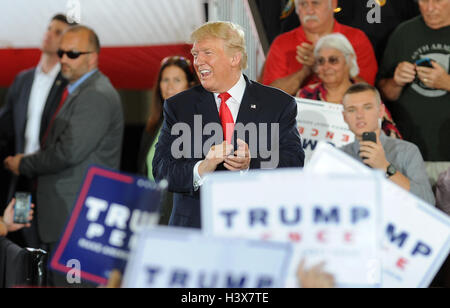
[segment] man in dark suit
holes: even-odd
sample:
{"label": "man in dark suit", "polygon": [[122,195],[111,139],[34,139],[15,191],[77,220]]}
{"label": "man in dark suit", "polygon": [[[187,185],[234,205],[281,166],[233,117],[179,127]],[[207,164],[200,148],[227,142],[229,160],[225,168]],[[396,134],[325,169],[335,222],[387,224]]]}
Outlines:
{"label": "man in dark suit", "polygon": [[121,149],[124,125],[122,108],[119,95],[110,82],[97,68],[100,45],[98,38],[94,31],[84,26],[76,26],[68,29],[63,36],[58,54],[60,58],[62,74],[69,81],[68,90],[68,95],[43,137],[43,145],[40,151],[30,155],[22,154],[6,158],[5,166],[15,174],[23,174],[29,177],[38,176],[37,201],[40,207],[37,215],[39,234],[41,241],[48,250],[53,251],[70,214],[88,167],[93,164],[118,169],[120,164]]}
{"label": "man in dark suit", "polygon": [[192,33],[194,63],[201,85],[176,95],[165,102],[164,109],[164,122],[154,158],[153,171],[157,180],[167,179],[169,183],[169,190],[174,192],[174,206],[169,224],[177,226],[201,228],[199,189],[206,174],[219,170],[227,170],[244,172],[249,169],[285,167],[302,167],[304,162],[304,154],[296,124],[297,107],[294,99],[282,91],[259,84],[250,80],[242,74],[247,62],[244,33],[240,27],[228,22],[215,22],[206,24]]}
{"label": "man in dark suit", "polygon": [[[24,71],[18,74],[8,92],[5,105],[0,111],[0,161],[4,160],[8,155],[23,153],[29,154],[39,150],[43,135],[58,105],[67,82],[60,73],[60,66],[57,51],[64,31],[69,27],[69,23],[64,15],[58,14],[53,17],[44,35],[41,48],[42,52],[39,64],[35,67]],[[0,205],[7,204],[11,199],[16,191],[23,191],[34,192],[34,186],[33,181],[24,177],[10,176],[5,170],[0,170],[1,183],[0,188]],[[15,239],[19,244],[37,248],[38,242],[36,235],[36,227],[33,223],[33,229],[24,229],[23,234],[16,234]]]}

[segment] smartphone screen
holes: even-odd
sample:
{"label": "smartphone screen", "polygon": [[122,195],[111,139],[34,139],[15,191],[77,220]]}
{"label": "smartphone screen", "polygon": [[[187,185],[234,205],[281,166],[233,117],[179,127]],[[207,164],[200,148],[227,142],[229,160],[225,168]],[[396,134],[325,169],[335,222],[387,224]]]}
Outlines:
{"label": "smartphone screen", "polygon": [[14,223],[21,224],[25,224],[29,223],[28,218],[31,207],[31,193],[18,192],[15,194],[16,202],[14,208]]}
{"label": "smartphone screen", "polygon": [[430,68],[434,68],[433,67],[431,63],[431,59],[429,58],[423,58],[418,60],[414,63],[418,66],[426,67]]}

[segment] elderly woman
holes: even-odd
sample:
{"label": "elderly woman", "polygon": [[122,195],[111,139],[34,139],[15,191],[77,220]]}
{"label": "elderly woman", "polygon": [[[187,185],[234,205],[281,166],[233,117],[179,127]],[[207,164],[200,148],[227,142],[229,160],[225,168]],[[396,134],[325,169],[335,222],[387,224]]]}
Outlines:
{"label": "elderly woman", "polygon": [[[351,44],[345,36],[339,33],[333,33],[323,37],[317,42],[314,50],[315,64],[315,71],[322,82],[307,86],[300,90],[297,94],[298,97],[335,103],[341,103],[344,94],[349,87],[355,82],[354,78],[359,74],[359,69],[354,49]],[[401,138],[401,135],[396,127],[388,110],[386,108],[386,114],[382,123],[382,128],[386,135],[397,138]]]}

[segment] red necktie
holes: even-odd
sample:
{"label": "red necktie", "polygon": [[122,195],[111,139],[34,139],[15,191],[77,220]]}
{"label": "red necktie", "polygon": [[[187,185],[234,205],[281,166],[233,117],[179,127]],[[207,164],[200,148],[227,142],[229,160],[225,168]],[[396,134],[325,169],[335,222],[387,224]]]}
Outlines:
{"label": "red necktie", "polygon": [[231,111],[230,110],[226,103],[226,101],[232,96],[227,92],[223,93],[218,94],[220,99],[221,99],[221,103],[219,111],[219,115],[221,122],[224,134],[224,140],[226,140],[230,145],[233,134],[234,128],[234,122]]}
{"label": "red necktie", "polygon": [[63,93],[59,104],[54,114],[53,115],[51,120],[46,130],[41,142],[41,147],[44,145],[50,131],[54,123],[54,121],[57,115],[63,106],[65,101],[69,94],[68,89],[66,86]]}

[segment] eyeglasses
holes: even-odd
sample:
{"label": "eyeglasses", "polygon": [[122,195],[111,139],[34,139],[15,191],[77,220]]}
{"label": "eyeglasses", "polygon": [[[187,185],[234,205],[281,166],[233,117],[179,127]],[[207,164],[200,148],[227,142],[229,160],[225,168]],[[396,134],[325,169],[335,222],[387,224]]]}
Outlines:
{"label": "eyeglasses", "polygon": [[181,61],[185,62],[188,66],[191,66],[191,61],[188,59],[184,57],[180,56],[170,56],[163,58],[161,62],[161,66],[162,66],[168,62],[170,61],[171,62]]}
{"label": "eyeglasses", "polygon": [[57,54],[59,58],[63,58],[64,54],[66,54],[68,58],[73,59],[75,59],[81,56],[81,55],[93,53],[94,52],[81,52],[71,51],[67,51],[60,49],[57,52]]}
{"label": "eyeglasses", "polygon": [[321,57],[317,59],[317,63],[319,66],[323,66],[328,60],[328,62],[330,65],[334,65],[340,63],[340,61],[339,57],[335,56],[331,56],[327,58],[323,57]]}

